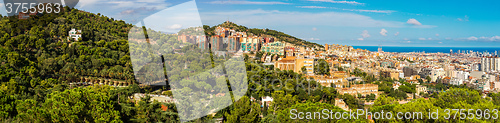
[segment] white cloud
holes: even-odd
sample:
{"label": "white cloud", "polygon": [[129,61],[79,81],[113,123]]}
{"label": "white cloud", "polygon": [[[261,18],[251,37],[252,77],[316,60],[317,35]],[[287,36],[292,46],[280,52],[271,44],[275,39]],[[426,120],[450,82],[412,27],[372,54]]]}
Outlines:
{"label": "white cloud", "polygon": [[202,16],[203,22],[207,25],[215,25],[225,21],[229,18],[233,22],[251,27],[262,27],[279,25],[283,26],[298,25],[309,25],[309,26],[321,24],[325,26],[348,27],[390,27],[395,28],[408,27],[402,22],[392,21],[388,21],[376,20],[368,16],[353,13],[335,12],[321,12],[317,13],[307,12],[280,11],[276,10],[267,10],[257,9],[255,10],[237,10],[233,11],[213,12],[203,12],[199,14]]}
{"label": "white cloud", "polygon": [[312,28],[313,31],[317,31],[317,28],[315,27]]}
{"label": "white cloud", "polygon": [[481,36],[483,37],[470,36],[472,37],[464,38],[458,38],[454,40],[463,41],[475,41],[490,42],[500,42],[500,36],[495,36],[489,37]]}
{"label": "white cloud", "polygon": [[466,14],[465,16],[462,20],[462,18],[457,18],[458,21],[469,21],[469,18]]}
{"label": "white cloud", "polygon": [[362,41],[365,39],[363,38],[359,38],[356,40]]}
{"label": "white cloud", "polygon": [[417,25],[418,26],[422,25],[420,22],[415,19],[412,18],[408,20],[407,23],[413,25]]}
{"label": "white cloud", "polygon": [[341,10],[352,11],[363,12],[378,13],[384,13],[389,14],[394,12],[398,12],[397,11],[389,10],[370,10],[356,9],[343,9]]}
{"label": "white cloud", "polygon": [[380,34],[383,36],[387,36],[387,33],[388,31],[384,29],[381,29]]}
{"label": "white cloud", "polygon": [[435,34],[437,38],[438,37],[441,36],[439,34]]}
{"label": "white cloud", "polygon": [[318,9],[323,9],[328,7],[316,6],[297,6],[295,7],[301,8],[305,8]]}
{"label": "white cloud", "polygon": [[422,25],[420,22],[413,18],[410,18],[407,22],[407,24],[413,25],[414,28],[433,28],[437,26],[429,25]]}
{"label": "white cloud", "polygon": [[175,25],[167,26],[166,29],[171,30],[177,30],[182,29],[183,26],[180,24],[173,24]]}
{"label": "white cloud", "polygon": [[364,30],[361,35],[363,38],[367,38],[370,37],[369,32],[366,30]]}
{"label": "white cloud", "polygon": [[142,12],[155,11],[156,9],[157,8],[152,8],[140,7],[141,8],[131,9],[125,10],[120,13],[122,15],[126,15],[124,16],[129,15],[140,13]]}
{"label": "white cloud", "polygon": [[[196,3],[193,1],[191,1],[168,8],[156,13],[149,16],[143,19],[145,26],[154,30],[159,31],[171,33],[175,33],[184,28],[201,26],[203,25],[200,17],[197,10],[196,9]],[[137,25],[142,25],[141,23],[137,23]]]}
{"label": "white cloud", "polygon": [[172,7],[173,5],[171,1],[159,0],[128,0],[124,1],[108,0],[80,0],[75,7],[81,10],[88,11],[95,13],[100,13],[107,16],[112,17],[119,20],[124,20],[130,23],[134,23],[154,13],[167,8],[168,7]]}
{"label": "white cloud", "polygon": [[309,38],[309,40],[314,41],[320,40],[321,39],[315,38]]}
{"label": "white cloud", "polygon": [[437,42],[441,44],[444,42]]}
{"label": "white cloud", "polygon": [[434,40],[432,38],[428,38],[427,40]]}
{"label": "white cloud", "polygon": [[384,13],[388,14],[393,13],[398,11],[390,10],[371,10],[355,9],[344,9],[333,7],[316,6],[295,6],[299,8],[317,9],[328,9],[326,8],[330,9],[341,10],[346,11],[361,12],[378,13]]}
{"label": "white cloud", "polygon": [[342,1],[328,0],[307,0],[310,1],[315,1],[322,2],[337,3],[345,4],[358,5],[364,5],[364,3],[360,3],[355,1]]}
{"label": "white cloud", "polygon": [[486,37],[482,36],[484,37],[480,37],[479,39],[486,41],[500,41],[500,36]]}
{"label": "white cloud", "polygon": [[403,40],[410,40],[408,38],[404,38]]}
{"label": "white cloud", "polygon": [[289,4],[291,3],[279,2],[275,1],[259,2],[252,1],[240,0],[236,1],[228,0],[220,0],[216,1],[213,1],[208,3],[215,4],[248,4],[265,5],[270,5],[285,4]]}
{"label": "white cloud", "polygon": [[444,39],[448,40],[451,40],[453,38],[448,37]]}
{"label": "white cloud", "polygon": [[477,41],[479,39],[476,37],[472,36],[466,39],[472,41]]}
{"label": "white cloud", "polygon": [[393,35],[397,36],[401,33],[399,32],[397,32]]}
{"label": "white cloud", "polygon": [[127,9],[134,8],[145,8],[154,9],[152,8],[159,10],[165,9],[171,5],[165,1],[159,0],[140,0],[122,1],[104,0],[100,0],[102,1],[97,1],[91,4],[93,6],[97,4],[102,5],[106,5],[111,8],[118,9],[129,8]]}
{"label": "white cloud", "polygon": [[418,38],[418,40],[428,40],[425,38]]}

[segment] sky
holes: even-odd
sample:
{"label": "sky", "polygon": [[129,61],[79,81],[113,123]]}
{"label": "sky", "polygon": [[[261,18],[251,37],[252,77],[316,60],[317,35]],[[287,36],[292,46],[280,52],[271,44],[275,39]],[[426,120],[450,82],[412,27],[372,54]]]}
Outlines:
{"label": "sky", "polygon": [[[346,1],[338,0],[195,0],[80,0],[76,8],[94,13],[98,13],[134,24],[140,25],[144,24],[153,29],[168,32],[174,32],[180,29],[195,26],[208,25],[213,26],[228,20],[251,28],[267,28],[277,30],[305,40],[321,44],[337,44],[359,46],[404,46],[427,47],[500,47],[500,6],[500,1],[493,0],[489,1],[475,1],[465,0],[447,1],[425,0],[385,0],[381,1],[367,0]],[[3,5],[0,9],[0,14],[5,15]]]}

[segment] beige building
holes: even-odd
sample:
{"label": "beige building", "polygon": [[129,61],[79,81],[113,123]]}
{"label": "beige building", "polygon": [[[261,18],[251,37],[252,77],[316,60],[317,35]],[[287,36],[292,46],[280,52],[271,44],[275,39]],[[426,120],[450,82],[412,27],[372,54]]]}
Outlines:
{"label": "beige building", "polygon": [[277,68],[281,70],[290,70],[295,71],[296,65],[296,58],[294,57],[288,57],[284,58],[276,62],[275,63],[275,68]]}
{"label": "beige building", "polygon": [[335,86],[335,88],[340,88],[345,87],[349,85],[348,81],[343,78],[328,76],[318,76],[318,75],[313,77],[315,81],[319,83],[323,86],[327,87],[331,87],[333,83],[333,86]]}
{"label": "beige building", "polygon": [[335,106],[336,106],[346,111],[350,111],[349,108],[349,106],[342,100],[344,99],[335,98]]}
{"label": "beige building", "polygon": [[401,74],[397,71],[386,69],[385,70],[381,70],[380,73],[380,75],[387,78],[389,77],[393,79],[399,80],[399,75]]}
{"label": "beige building", "polygon": [[427,91],[427,87],[422,85],[417,85],[416,88],[416,93],[417,95],[421,93],[422,92],[426,93]]}
{"label": "beige building", "polygon": [[296,61],[296,65],[294,71],[294,72],[298,73],[302,73],[301,67],[302,69],[302,67],[306,67],[307,73],[306,71],[307,75],[313,76],[314,74],[314,59],[309,59],[299,58],[294,61]]}
{"label": "beige building", "polygon": [[372,94],[374,94],[378,97],[379,94],[378,89],[378,85],[374,84],[356,84],[358,85],[353,85],[349,88],[339,88],[336,90],[340,93],[338,94],[349,94],[355,96],[356,98],[358,94],[362,94],[360,95],[365,96]]}
{"label": "beige building", "polygon": [[314,74],[314,59],[308,59],[293,57],[290,56],[283,58],[280,60],[276,61],[274,66],[279,69],[282,70],[291,70],[297,73],[302,73],[302,67],[305,67],[307,71],[306,74],[306,75],[313,76]]}

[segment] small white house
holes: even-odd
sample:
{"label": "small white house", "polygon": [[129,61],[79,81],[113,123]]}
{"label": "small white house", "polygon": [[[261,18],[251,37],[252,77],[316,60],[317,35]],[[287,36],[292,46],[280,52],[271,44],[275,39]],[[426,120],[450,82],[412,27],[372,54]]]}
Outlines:
{"label": "small white house", "polygon": [[393,84],[393,89],[395,90],[399,89],[400,86],[405,85],[399,82],[395,81]]}
{"label": "small white house", "polygon": [[269,96],[264,97],[262,99],[261,106],[264,106],[264,101],[266,105],[269,106],[271,106],[269,105],[273,102],[273,98]]}
{"label": "small white house", "polygon": [[82,31],[80,30],[75,30],[73,27],[73,29],[69,31],[69,34],[68,41],[70,37],[71,38],[72,38],[76,41],[80,40],[78,39],[82,37]]}

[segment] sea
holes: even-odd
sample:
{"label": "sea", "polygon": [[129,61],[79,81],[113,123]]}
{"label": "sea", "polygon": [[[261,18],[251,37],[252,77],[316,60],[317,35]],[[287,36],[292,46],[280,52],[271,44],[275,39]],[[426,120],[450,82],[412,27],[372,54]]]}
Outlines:
{"label": "sea", "polygon": [[[458,52],[459,49],[461,53],[464,49],[465,51],[469,51],[471,50],[475,52],[488,52],[493,53],[496,51],[500,51],[500,47],[407,47],[389,46],[382,46],[382,51],[387,52],[402,52],[400,53],[409,52],[416,52],[435,53],[439,53],[437,52],[444,53],[450,53],[450,48],[454,53]],[[370,51],[377,52],[379,47],[380,46],[353,46],[354,49],[365,49]]]}

